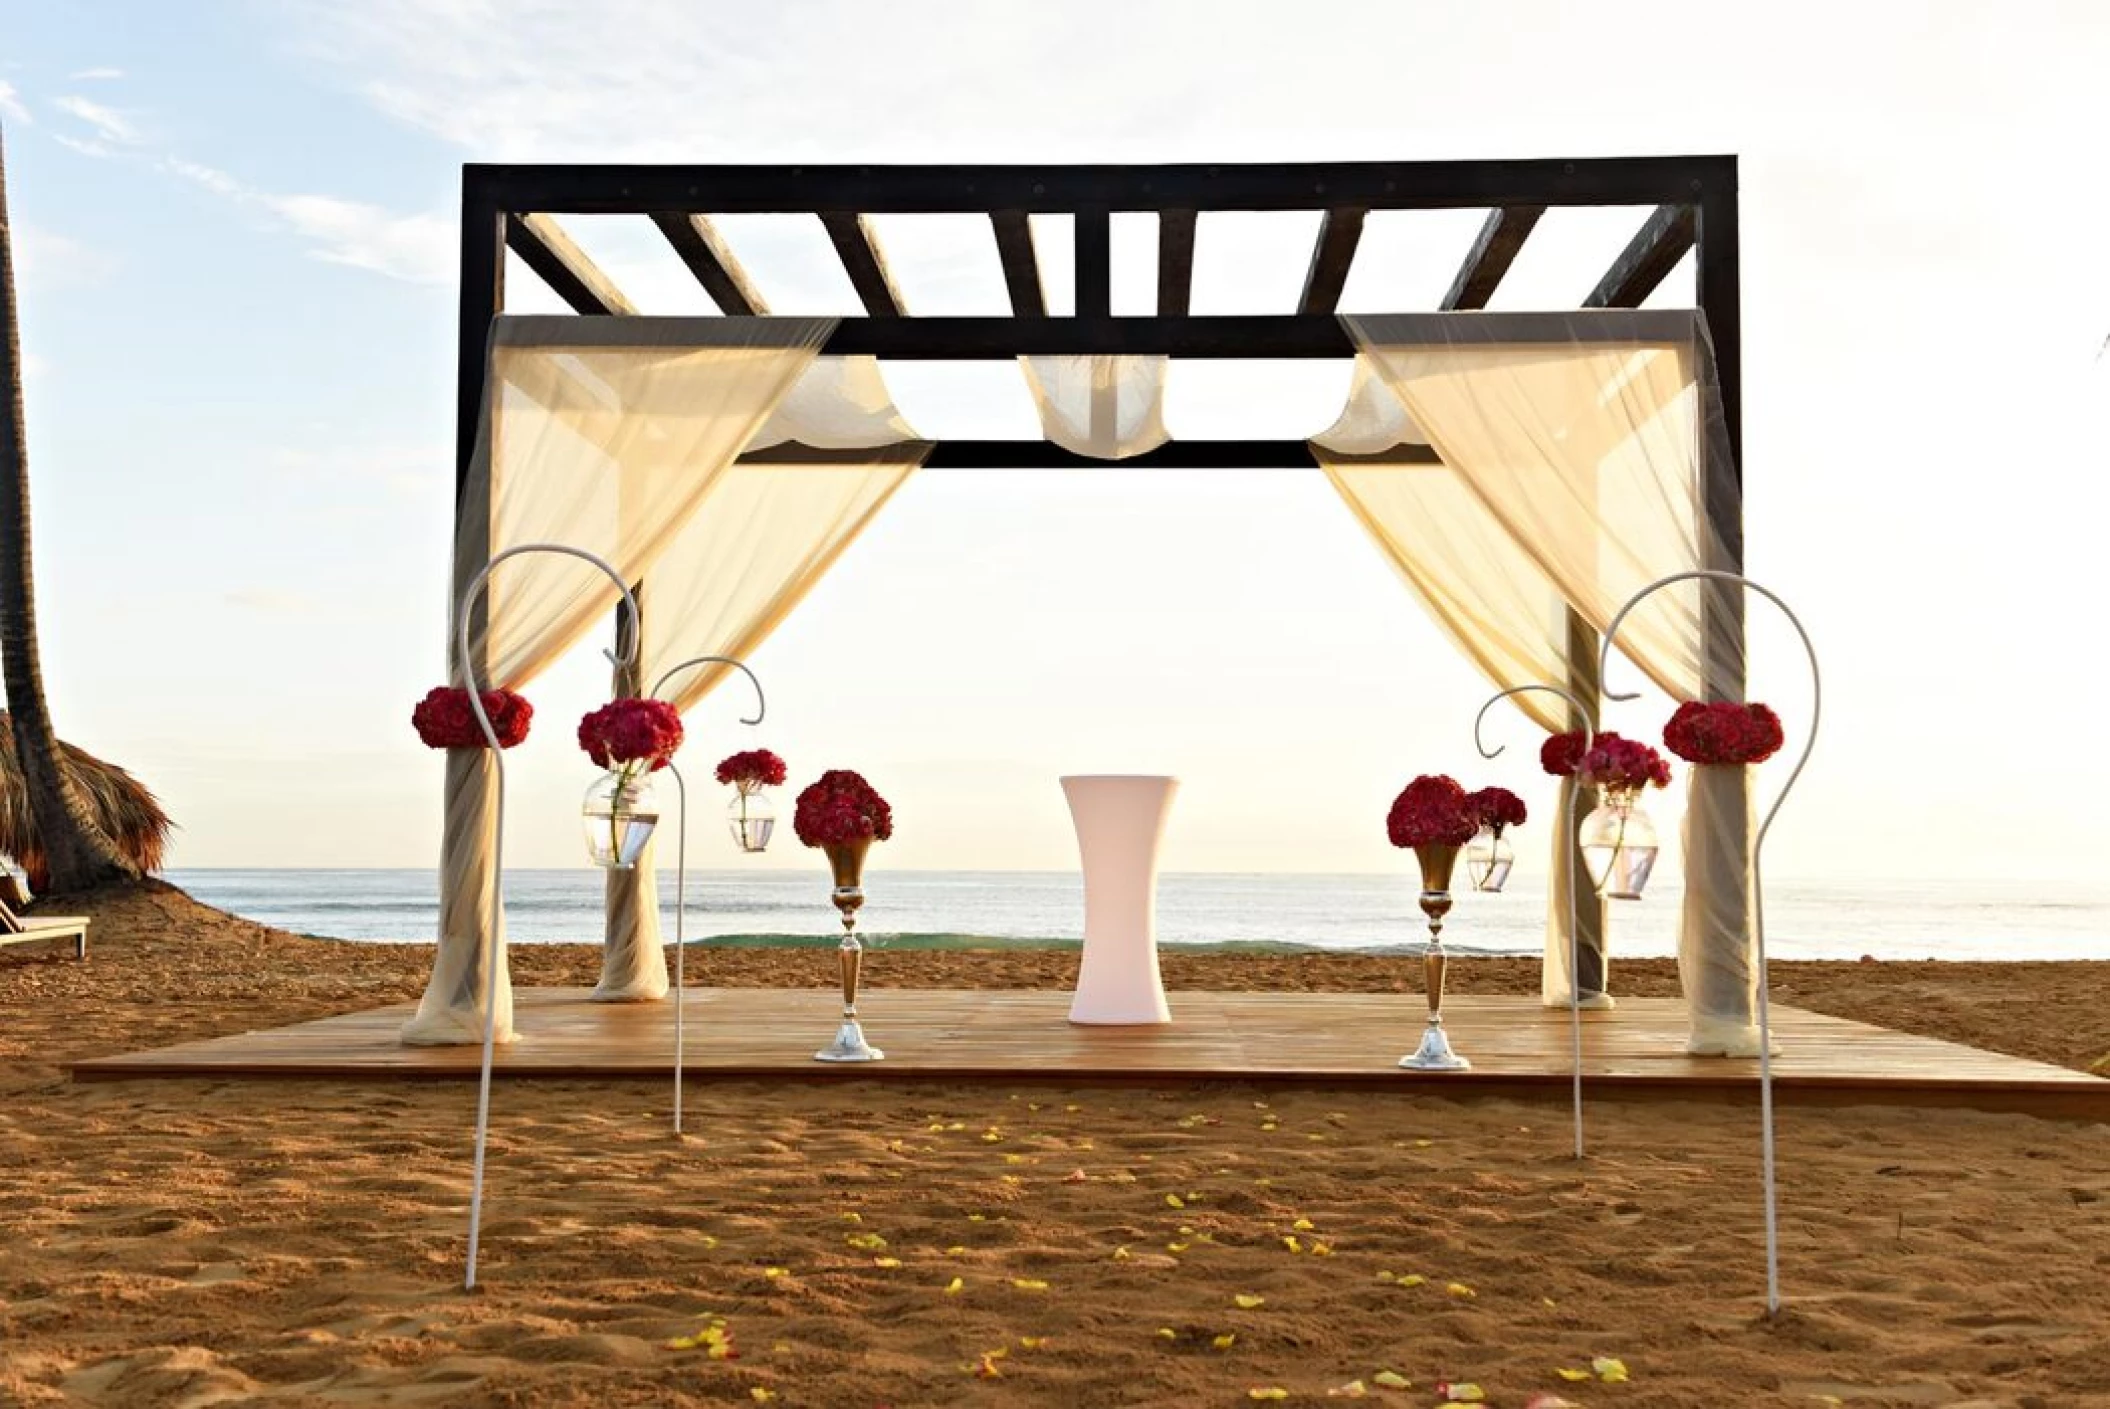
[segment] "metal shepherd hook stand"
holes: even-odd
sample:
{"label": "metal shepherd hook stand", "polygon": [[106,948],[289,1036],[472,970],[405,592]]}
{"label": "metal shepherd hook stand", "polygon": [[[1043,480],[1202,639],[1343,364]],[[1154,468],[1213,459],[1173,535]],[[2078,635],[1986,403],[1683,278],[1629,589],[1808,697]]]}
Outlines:
{"label": "metal shepherd hook stand", "polygon": [[[1578,920],[1577,892],[1580,876],[1571,876],[1568,892],[1568,924],[1570,951],[1569,996],[1573,1078],[1574,1158],[1584,1158],[1582,1026],[1580,1015],[1580,932]],[[1489,751],[1482,738],[1482,725],[1489,710],[1500,701],[1526,692],[1541,692],[1558,696],[1569,704],[1575,718],[1582,720],[1580,758],[1588,753],[1594,741],[1596,730],[1594,711],[1566,689],[1552,685],[1532,683],[1503,690],[1486,701],[1474,719],[1474,743],[1483,758],[1491,759],[1504,752],[1504,745]],[[1562,843],[1572,849],[1576,839],[1575,800],[1581,789],[1579,777],[1567,790],[1561,825]]]}
{"label": "metal shepherd hook stand", "polygon": [[[678,767],[670,761],[667,770],[676,779],[678,804],[677,847],[677,895],[675,913],[675,1004],[673,1088],[673,1130],[678,1136],[683,1130],[683,1063],[684,1059],[685,937],[686,797],[685,781]],[[757,713],[751,718],[743,718],[741,722],[751,726],[761,723],[766,713],[766,699],[758,679],[744,663],[730,657],[707,655],[686,660],[668,669],[653,686],[649,696],[657,698],[667,682],[683,671],[706,664],[724,664],[735,668],[747,676],[757,695]]]}
{"label": "metal shepherd hook stand", "polygon": [[496,771],[495,816],[491,874],[493,931],[485,936],[485,1014],[464,1289],[475,1289],[494,1053],[498,938],[495,928],[503,896],[502,867],[504,831],[505,765],[497,733],[482,704],[470,648],[471,607],[499,563],[530,552],[550,552],[578,558],[596,567],[616,584],[633,629],[625,635],[623,653],[603,651],[611,664],[620,669],[634,663],[640,618],[637,602],[620,574],[607,562],[588,551],[561,544],[537,542],[515,546],[492,557],[464,590],[457,609],[457,664],[465,685],[469,704],[485,737]]}
{"label": "metal shepherd hook stand", "polygon": [[[1776,1316],[1780,1309],[1777,1194],[1769,1006],[1769,979],[1765,941],[1763,888],[1760,861],[1763,843],[1784,801],[1803,771],[1813,749],[1821,713],[1821,671],[1815,649],[1799,617],[1775,592],[1735,572],[1699,568],[1665,577],[1639,590],[1614,616],[1602,640],[1598,678],[1603,681],[1619,626],[1635,606],[1657,590],[1684,581],[1702,579],[1736,584],[1773,602],[1786,615],[1804,646],[1812,672],[1813,701],[1810,725],[1803,750],[1762,822],[1753,842],[1751,859],[1757,977],[1756,1005],[1760,1036],[1759,1050],[1762,1130],[1762,1172],[1767,1268],[1767,1314]],[[1605,692],[1610,700],[1627,701],[1639,698],[1639,692]]]}

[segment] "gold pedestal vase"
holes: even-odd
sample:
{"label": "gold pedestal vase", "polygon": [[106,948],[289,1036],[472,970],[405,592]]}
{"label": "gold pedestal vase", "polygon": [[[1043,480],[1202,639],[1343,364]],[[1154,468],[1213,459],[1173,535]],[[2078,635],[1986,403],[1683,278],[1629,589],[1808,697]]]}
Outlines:
{"label": "gold pedestal vase", "polygon": [[1428,1016],[1419,1047],[1397,1063],[1403,1069],[1430,1071],[1469,1071],[1471,1063],[1451,1048],[1441,1015],[1446,965],[1441,939],[1442,923],[1452,907],[1451,881],[1461,847],[1454,845],[1425,845],[1413,847],[1422,872],[1422,886],[1419,897],[1420,907],[1429,920],[1430,944],[1424,961]]}
{"label": "gold pedestal vase", "polygon": [[840,913],[844,936],[838,950],[843,1006],[840,1025],[832,1044],[815,1053],[815,1060],[846,1063],[879,1061],[885,1054],[867,1042],[859,1021],[856,1004],[860,977],[863,947],[855,932],[856,914],[865,899],[860,882],[863,868],[873,838],[865,837],[853,842],[823,846],[833,875],[832,901]]}

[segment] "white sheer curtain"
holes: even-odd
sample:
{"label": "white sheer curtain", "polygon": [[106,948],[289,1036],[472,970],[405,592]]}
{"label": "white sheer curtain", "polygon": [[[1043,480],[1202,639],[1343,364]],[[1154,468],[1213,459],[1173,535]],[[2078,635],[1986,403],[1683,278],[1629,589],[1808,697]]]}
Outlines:
{"label": "white sheer curtain", "polygon": [[[1559,589],[1458,474],[1434,459],[1424,436],[1366,358],[1358,357],[1347,404],[1337,423],[1312,441],[1312,451],[1340,495],[1448,637],[1499,690],[1537,683],[1570,684],[1570,611]],[[1564,779],[1554,810],[1546,816],[1550,881],[1542,992],[1548,1004],[1567,1004],[1571,979],[1570,897],[1581,865],[1579,849],[1559,825],[1573,783]],[[1601,903],[1584,884],[1574,913],[1585,953],[1585,990],[1597,994],[1605,987]],[[1558,696],[1535,692],[1511,697],[1518,709],[1549,733],[1575,726]]]}
{"label": "white sheer curtain", "polygon": [[[894,406],[873,358],[821,359],[814,363],[750,448],[796,445],[801,455],[734,466],[719,479],[644,582],[640,690],[651,690],[670,668],[704,654],[747,658],[788,617],[927,456],[929,450]],[[605,903],[606,941],[598,998],[618,1001],[656,999],[669,988],[658,908],[655,840],[633,870],[608,872]],[[721,683],[732,668],[707,664],[674,677],[660,695],[685,713]],[[685,777],[698,785],[689,802],[697,815],[715,818],[707,783],[717,754],[692,735],[685,750]]]}
{"label": "white sheer curtain", "polygon": [[[1570,314],[1387,315],[1343,318],[1362,353],[1441,456],[1591,625],[1601,632],[1624,600],[1659,576],[1728,562],[1714,515],[1734,515],[1735,503],[1706,493],[1706,468],[1729,455],[1704,321],[1694,312],[1593,311]],[[1702,770],[1724,775],[1701,784],[1747,799],[1694,797],[1695,837],[1688,853],[1679,960],[1698,1050],[1744,1051],[1754,1047],[1749,861],[1748,776],[1743,770]],[[1628,617],[1618,640],[1621,651],[1674,698],[1740,698],[1744,666],[1740,598],[1720,585],[1689,583],[1657,593]]]}
{"label": "white sheer curtain", "polygon": [[1111,460],[1127,458],[1152,450],[1170,439],[1163,422],[1163,404],[1170,359],[1162,356],[1095,355],[1033,355],[1020,360],[1046,439],[1082,455]]}
{"label": "white sheer curtain", "polygon": [[[553,541],[596,553],[632,583],[645,574],[808,366],[834,325],[829,319],[685,319],[534,317],[496,320],[487,361],[487,400],[459,515],[454,600],[493,555],[525,542]],[[432,978],[403,1041],[439,1044],[481,1041],[486,961],[498,966],[497,1032],[511,1041],[511,996],[504,969],[503,918],[490,903],[495,787],[494,762],[482,751],[452,751],[447,761],[439,944]],[[526,554],[500,564],[472,615],[470,653],[478,683],[518,689],[532,679],[610,612],[619,595],[615,584],[589,565],[561,554]],[[564,722],[544,720],[537,737],[566,747]],[[462,683],[449,620],[449,677]]]}

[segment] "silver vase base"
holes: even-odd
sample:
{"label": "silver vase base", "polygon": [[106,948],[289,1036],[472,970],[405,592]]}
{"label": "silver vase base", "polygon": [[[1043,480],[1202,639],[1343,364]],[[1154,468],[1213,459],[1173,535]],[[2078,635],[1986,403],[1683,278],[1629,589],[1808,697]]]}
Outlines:
{"label": "silver vase base", "polygon": [[884,1059],[884,1052],[867,1043],[859,1023],[853,1020],[844,1022],[830,1045],[814,1054],[816,1061],[848,1063],[878,1061]]}
{"label": "silver vase base", "polygon": [[1452,1049],[1440,1019],[1432,1017],[1425,1028],[1420,1045],[1415,1052],[1400,1059],[1397,1066],[1404,1069],[1427,1071],[1465,1071],[1471,1069],[1471,1062]]}

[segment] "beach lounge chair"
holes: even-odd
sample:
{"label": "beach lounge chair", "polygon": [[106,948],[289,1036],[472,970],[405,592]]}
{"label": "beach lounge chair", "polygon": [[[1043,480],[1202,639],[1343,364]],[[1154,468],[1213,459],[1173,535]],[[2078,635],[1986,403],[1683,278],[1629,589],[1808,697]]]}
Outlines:
{"label": "beach lounge chair", "polygon": [[74,943],[77,958],[85,960],[89,917],[21,916],[4,901],[0,899],[0,948],[17,944],[70,940]]}

